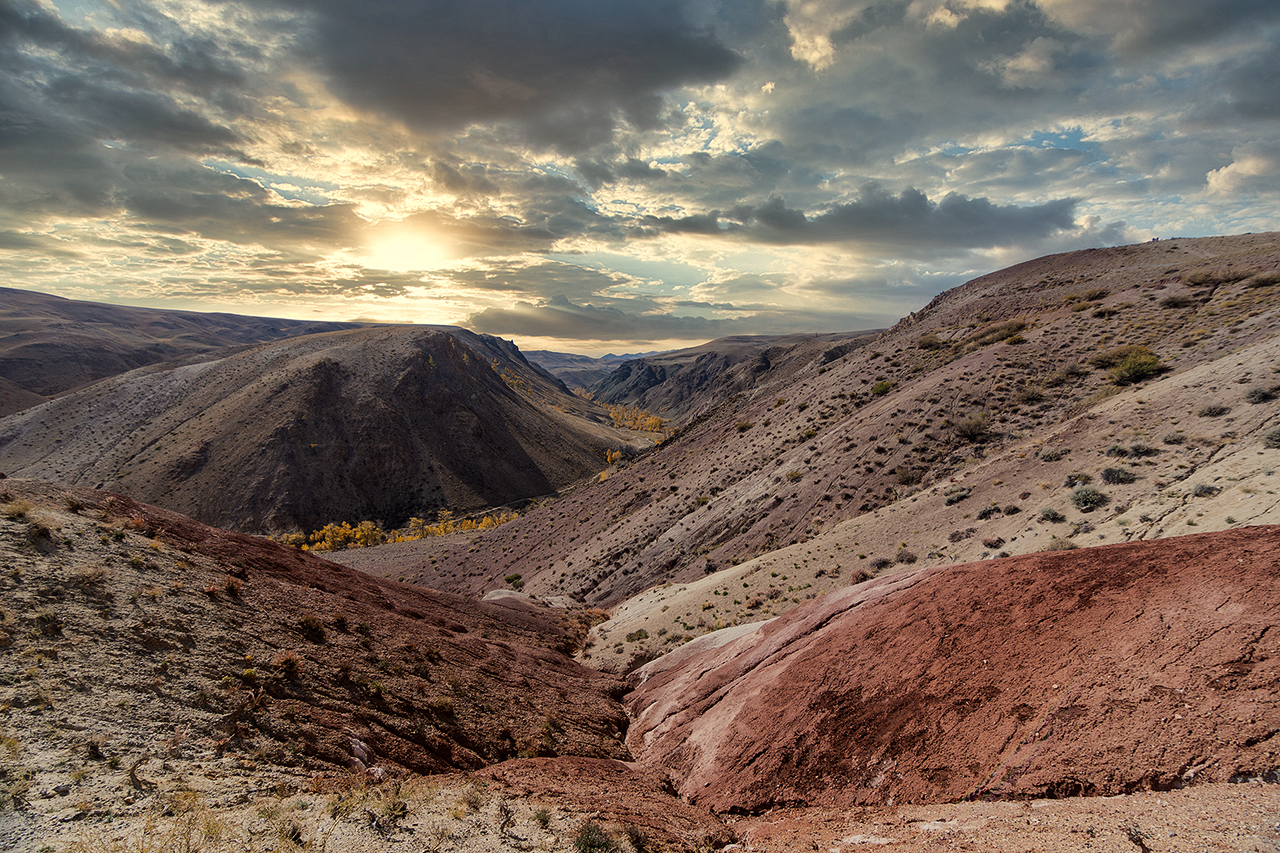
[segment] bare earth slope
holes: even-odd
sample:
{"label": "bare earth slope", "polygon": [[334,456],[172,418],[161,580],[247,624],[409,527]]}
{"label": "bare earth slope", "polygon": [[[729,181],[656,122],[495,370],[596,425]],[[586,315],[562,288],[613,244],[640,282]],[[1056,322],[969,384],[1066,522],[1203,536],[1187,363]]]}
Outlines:
{"label": "bare earth slope", "polygon": [[0,288],[0,378],[27,394],[0,393],[0,417],[21,410],[60,393],[138,367],[180,357],[212,353],[228,347],[255,344],[304,334],[362,327],[368,324],[306,321],[210,313],[158,310],[71,300],[45,294],[9,288]]}
{"label": "bare earth slope", "polygon": [[728,644],[669,663],[661,658],[635,674],[647,679],[627,700],[634,718],[627,742],[643,762],[668,770],[683,795],[715,810],[756,811],[784,803],[834,806],[1113,794],[1249,778],[1280,781],[1280,530],[1268,527],[905,572],[820,598]]}
{"label": "bare earth slope", "polygon": [[[635,653],[727,625],[766,618],[817,594],[892,566],[935,564],[1045,548],[1054,541],[1099,542],[1098,535],[1161,535],[1270,519],[1265,471],[1277,468],[1265,436],[1280,424],[1273,359],[1280,328],[1280,234],[1163,241],[1042,258],[985,276],[946,293],[864,346],[847,350],[811,342],[783,351],[751,387],[689,423],[659,448],[609,473],[607,479],[484,535],[347,552],[336,557],[349,565],[471,594],[484,594],[518,572],[527,592],[570,595],[611,607],[665,583],[689,588],[724,571],[726,582],[666,612],[663,638],[648,624],[610,635],[605,665],[623,668]],[[1124,388],[1090,359],[1125,345],[1147,347],[1163,370]],[[1111,500],[1090,514],[1075,508],[1066,479],[1078,470]],[[1219,509],[1201,518],[1190,501],[1221,500]],[[1114,486],[1101,478],[1108,467],[1134,479]],[[1045,507],[1061,512],[1065,522],[1039,521]],[[780,558],[747,578],[733,573],[759,568],[770,554]],[[1236,514],[1225,503],[1247,497],[1247,511]],[[1216,470],[1214,483],[1183,479]],[[1227,477],[1256,478],[1229,490]],[[623,642],[643,626],[650,639]],[[1233,454],[1238,468],[1211,466]],[[1200,415],[1212,403],[1227,412]],[[1105,456],[1117,444],[1124,456]],[[928,525],[916,517],[927,506]],[[841,534],[820,548],[823,536]]]}
{"label": "bare earth slope", "polygon": [[655,412],[681,426],[734,395],[754,387],[789,350],[795,350],[803,344],[827,344],[820,349],[833,360],[874,338],[875,332],[852,332],[769,336],[736,336],[718,339],[699,346],[624,362],[590,388],[596,399],[608,404],[634,406]]}
{"label": "bare earth slope", "polygon": [[326,333],[267,344],[220,359],[182,366],[145,368],[102,382],[0,421],[0,469],[8,474],[116,490],[221,526],[240,530],[315,529],[328,522],[373,519],[397,526],[413,515],[433,518],[436,508],[473,509],[543,495],[601,469],[605,451],[632,440],[610,426],[602,409],[569,393],[560,382],[524,361],[512,344],[459,330],[401,326]]}
{"label": "bare earth slope", "polygon": [[543,607],[517,610],[372,578],[255,537],[218,530],[121,496],[9,479],[0,484],[0,731],[5,749],[0,752],[0,848],[34,851],[56,838],[67,840],[89,827],[147,818],[200,796],[210,805],[232,806],[256,791],[326,790],[322,780],[399,779],[411,772],[475,769],[522,754],[627,759],[618,681],[573,662],[560,651],[576,633],[574,614]]}

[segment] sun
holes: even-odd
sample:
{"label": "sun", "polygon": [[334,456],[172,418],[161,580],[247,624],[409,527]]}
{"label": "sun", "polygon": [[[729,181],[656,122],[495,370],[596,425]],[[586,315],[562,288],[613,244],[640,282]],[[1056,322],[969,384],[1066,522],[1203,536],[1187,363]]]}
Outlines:
{"label": "sun", "polygon": [[424,234],[404,232],[385,236],[371,242],[366,253],[360,259],[366,267],[396,272],[421,271],[438,269],[446,265],[451,259],[449,252],[440,242]]}

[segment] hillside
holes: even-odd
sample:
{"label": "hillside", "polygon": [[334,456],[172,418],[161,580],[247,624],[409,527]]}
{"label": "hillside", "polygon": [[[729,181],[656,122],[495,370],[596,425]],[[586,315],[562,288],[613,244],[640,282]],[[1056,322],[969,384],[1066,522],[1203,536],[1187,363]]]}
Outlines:
{"label": "hillside", "polygon": [[[528,594],[567,594],[614,609],[614,619],[596,629],[591,663],[616,668],[714,628],[766,619],[817,595],[882,572],[1068,546],[1280,521],[1273,495],[1280,455],[1267,437],[1280,423],[1275,374],[1280,318],[1280,235],[1270,234],[1168,241],[1048,257],[985,276],[944,294],[865,346],[842,351],[839,344],[802,343],[745,391],[689,424],[659,448],[611,472],[607,479],[489,534],[342,553],[344,563],[469,594],[484,594],[518,572]],[[1121,386],[1106,359],[1125,346],[1146,346],[1156,362],[1146,377]],[[1106,504],[1075,506],[1073,492],[1083,484],[1098,490]]]}
{"label": "hillside", "polygon": [[596,399],[605,404],[632,406],[655,412],[681,426],[734,395],[753,389],[760,378],[766,375],[775,382],[781,372],[778,368],[797,361],[797,354],[812,354],[817,346],[825,358],[834,359],[874,338],[874,332],[801,334],[782,336],[736,336],[718,339],[692,348],[638,358],[624,362],[589,388]]}
{"label": "hillside", "polygon": [[778,805],[852,806],[1122,794],[1137,790],[1169,790],[1200,782],[1260,779],[1280,782],[1280,635],[1280,527],[1266,527],[908,571],[831,593],[726,643],[694,644],[633,673],[640,686],[626,700],[633,718],[627,743],[640,760],[668,771],[684,797],[718,811],[759,812]]}
{"label": "hillside", "polygon": [[146,365],[177,358],[207,355],[231,347],[260,343],[324,331],[359,328],[367,324],[291,320],[224,314],[137,308],[73,300],[11,288],[0,288],[0,417],[24,409],[72,389]]}
{"label": "hillside", "polygon": [[569,393],[556,379],[527,363],[511,343],[455,329],[401,326],[350,330],[293,338],[190,364],[153,366],[108,379],[0,421],[0,470],[7,474],[119,491],[222,527],[251,531],[298,529],[309,531],[331,522],[371,519],[398,526],[414,515],[434,519],[437,509],[476,510],[548,494],[600,470],[606,451],[642,441],[611,426],[603,409]]}

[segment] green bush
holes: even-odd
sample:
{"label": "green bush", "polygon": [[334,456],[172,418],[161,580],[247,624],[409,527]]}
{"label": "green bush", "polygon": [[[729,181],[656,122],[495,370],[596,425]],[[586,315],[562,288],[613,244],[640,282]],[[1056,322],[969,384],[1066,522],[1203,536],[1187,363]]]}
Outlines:
{"label": "green bush", "polygon": [[1144,354],[1135,353],[1127,356],[1110,370],[1112,381],[1117,386],[1131,385],[1145,380],[1159,373],[1162,369],[1158,356],[1148,353]]}
{"label": "green bush", "polygon": [[1071,492],[1071,500],[1074,506],[1083,511],[1089,511],[1108,502],[1109,497],[1099,490],[1091,486],[1082,486]]}
{"label": "green bush", "polygon": [[1040,511],[1039,517],[1043,521],[1054,523],[1059,523],[1065,521],[1066,517],[1060,512],[1052,508],[1045,508]]}
{"label": "green bush", "polygon": [[893,383],[887,380],[883,380],[873,384],[871,391],[872,395],[878,397],[883,396],[893,389]]}

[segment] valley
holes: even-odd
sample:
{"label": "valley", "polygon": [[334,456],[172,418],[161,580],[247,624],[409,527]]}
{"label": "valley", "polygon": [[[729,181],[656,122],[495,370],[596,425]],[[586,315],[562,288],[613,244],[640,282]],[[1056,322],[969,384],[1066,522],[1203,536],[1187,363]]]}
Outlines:
{"label": "valley", "polygon": [[[1280,495],[1280,233],[1166,240],[1044,257],[968,281],[884,330],[728,339],[624,361],[599,379],[602,363],[553,353],[529,359],[508,341],[448,326],[259,327],[234,321],[198,347],[125,358],[57,386],[13,378],[16,409],[0,420],[0,708],[0,842],[14,850],[618,850],[1271,850],[1280,842]],[[320,554],[268,540],[347,520],[400,528],[411,519],[516,508],[520,517],[492,528]],[[668,421],[664,435],[622,428],[607,406],[637,407]],[[173,321],[139,312],[94,320],[147,334]]]}

